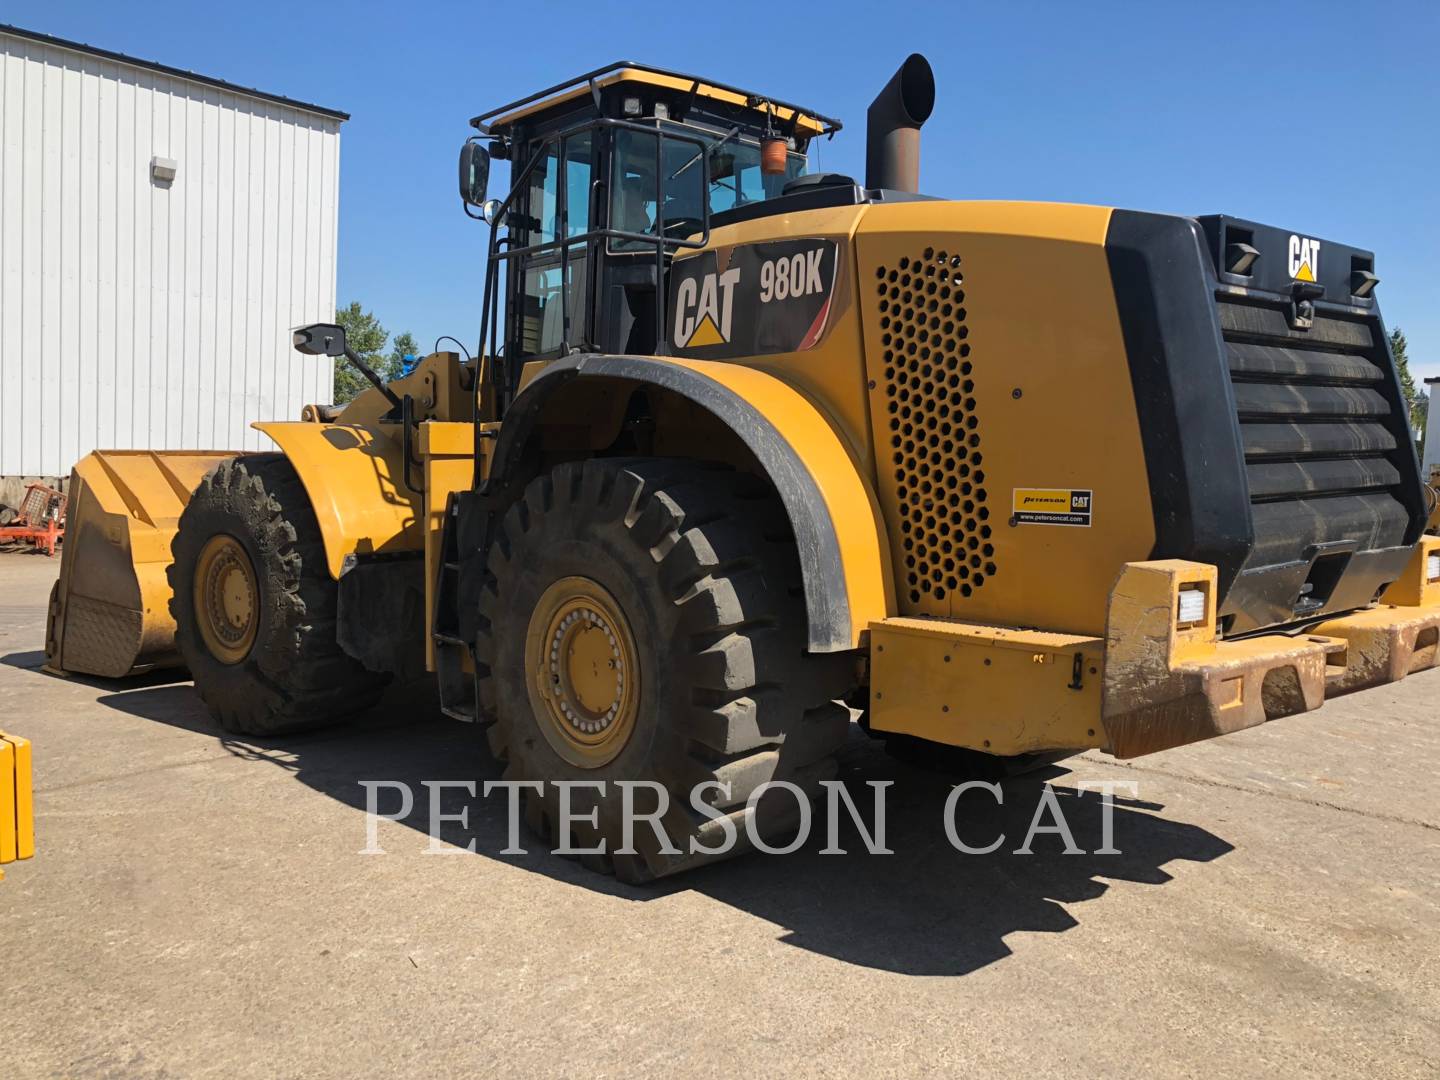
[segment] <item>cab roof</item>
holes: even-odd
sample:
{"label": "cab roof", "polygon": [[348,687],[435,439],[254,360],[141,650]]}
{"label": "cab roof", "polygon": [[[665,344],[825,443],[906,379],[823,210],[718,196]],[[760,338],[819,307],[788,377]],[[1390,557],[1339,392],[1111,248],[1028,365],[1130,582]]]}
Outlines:
{"label": "cab roof", "polygon": [[733,106],[744,106],[762,112],[771,109],[776,120],[786,125],[793,124],[795,133],[807,137],[832,134],[843,126],[840,121],[795,104],[696,76],[641,64],[626,60],[609,64],[474,117],[470,124],[484,134],[505,135],[504,130],[517,122],[589,93],[597,98],[600,91],[609,87],[628,82],[705,98]]}

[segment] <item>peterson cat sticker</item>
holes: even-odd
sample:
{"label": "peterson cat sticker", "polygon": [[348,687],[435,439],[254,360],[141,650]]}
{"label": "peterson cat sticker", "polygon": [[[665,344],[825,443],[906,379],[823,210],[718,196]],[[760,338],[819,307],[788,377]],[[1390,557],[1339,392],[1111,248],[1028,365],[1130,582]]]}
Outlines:
{"label": "peterson cat sticker", "polygon": [[1055,525],[1088,527],[1092,524],[1093,490],[1017,488],[1013,490],[1012,521],[1016,524]]}

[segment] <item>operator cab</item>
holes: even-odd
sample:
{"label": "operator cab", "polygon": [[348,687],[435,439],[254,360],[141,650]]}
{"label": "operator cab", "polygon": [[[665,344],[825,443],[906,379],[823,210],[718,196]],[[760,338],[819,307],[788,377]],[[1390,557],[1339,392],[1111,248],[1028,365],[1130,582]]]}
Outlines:
{"label": "operator cab", "polygon": [[[786,186],[805,174],[810,140],[840,130],[840,122],[789,103],[692,76],[620,61],[473,118],[476,132],[461,154],[461,192],[470,216],[482,216],[492,227],[481,342],[505,357],[494,373],[501,402],[513,397],[522,365],[578,352],[654,354],[665,351],[663,291],[666,267],[676,251],[705,246],[714,215],[729,214],[784,195]],[[490,158],[510,161],[512,188],[503,199],[485,201]]]}

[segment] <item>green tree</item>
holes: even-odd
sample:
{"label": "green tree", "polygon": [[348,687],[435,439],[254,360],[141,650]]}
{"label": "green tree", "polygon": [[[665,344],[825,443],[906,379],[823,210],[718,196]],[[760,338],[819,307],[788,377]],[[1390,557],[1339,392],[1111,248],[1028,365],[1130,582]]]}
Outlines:
{"label": "green tree", "polygon": [[424,356],[412,334],[407,331],[398,334],[394,337],[389,358],[389,362],[395,374],[385,377],[390,378],[397,377],[404,371],[403,358],[407,355],[415,356],[417,360]]}
{"label": "green tree", "polygon": [[1418,388],[1408,366],[1407,341],[1403,330],[1397,326],[1390,334],[1390,343],[1413,432],[1419,432],[1425,427],[1428,398],[1424,391]]}
{"label": "green tree", "polygon": [[[389,365],[383,354],[389,335],[372,312],[364,311],[359,301],[352,301],[348,307],[336,309],[336,322],[345,329],[348,346],[383,378],[388,378],[385,368]],[[334,404],[344,405],[369,386],[368,380],[346,360],[338,357],[335,365]]]}
{"label": "green tree", "polygon": [[[408,355],[421,356],[417,342],[411,333],[405,332],[396,335],[387,353],[386,348],[389,335],[373,313],[364,310],[358,301],[352,301],[348,307],[337,309],[335,321],[345,329],[349,347],[386,383],[403,374],[403,356]],[[334,387],[334,405],[344,405],[371,385],[348,361],[340,359],[336,361]]]}

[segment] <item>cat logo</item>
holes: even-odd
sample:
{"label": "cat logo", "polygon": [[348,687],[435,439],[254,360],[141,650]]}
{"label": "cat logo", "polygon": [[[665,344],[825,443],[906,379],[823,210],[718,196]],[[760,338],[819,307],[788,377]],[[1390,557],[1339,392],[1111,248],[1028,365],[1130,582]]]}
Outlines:
{"label": "cat logo", "polygon": [[836,276],[837,244],[826,237],[725,246],[675,260],[670,274],[667,339],[677,353],[702,360],[770,355],[810,350],[821,340],[829,323],[830,300]]}
{"label": "cat logo", "polygon": [[1288,271],[1293,280],[1306,282],[1316,282],[1319,274],[1319,258],[1321,243],[1317,240],[1291,235],[1289,239],[1289,252]]}
{"label": "cat logo", "polygon": [[674,329],[674,343],[677,348],[697,348],[730,343],[734,289],[741,277],[740,268],[732,267],[721,273],[709,273],[699,277],[687,277],[680,281],[676,291],[676,315]]}

